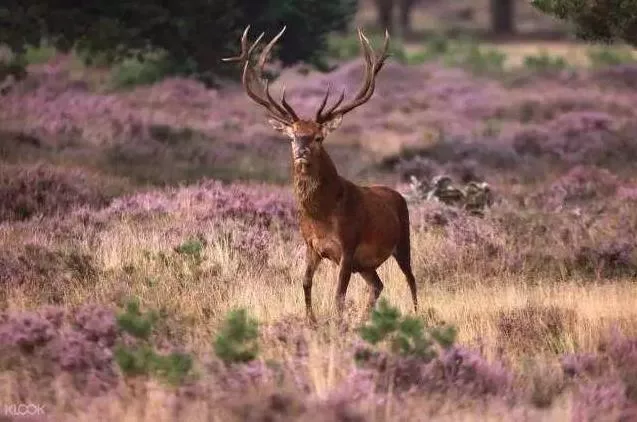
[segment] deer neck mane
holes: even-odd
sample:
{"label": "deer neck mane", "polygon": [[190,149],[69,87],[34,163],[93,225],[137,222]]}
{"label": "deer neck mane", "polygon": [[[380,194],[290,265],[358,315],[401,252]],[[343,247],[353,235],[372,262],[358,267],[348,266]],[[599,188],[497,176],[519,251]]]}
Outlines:
{"label": "deer neck mane", "polygon": [[325,150],[322,147],[320,153],[311,164],[310,170],[306,173],[301,172],[293,166],[293,177],[294,191],[299,209],[301,213],[314,219],[319,219],[324,218],[330,215],[342,193],[343,188],[341,179],[333,162]]}

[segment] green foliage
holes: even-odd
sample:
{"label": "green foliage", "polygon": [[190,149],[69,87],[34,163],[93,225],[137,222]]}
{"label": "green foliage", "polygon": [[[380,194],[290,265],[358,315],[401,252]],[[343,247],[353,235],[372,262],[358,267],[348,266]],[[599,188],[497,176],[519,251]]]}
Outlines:
{"label": "green foliage", "polygon": [[444,61],[447,66],[459,66],[467,69],[474,73],[480,74],[489,73],[501,73],[504,69],[504,64],[506,60],[506,54],[494,48],[485,48],[474,42],[463,42],[456,45],[445,57]]}
{"label": "green foliage", "polygon": [[172,74],[185,74],[194,72],[194,66],[178,66],[165,54],[155,54],[141,60],[137,58],[128,58],[115,65],[111,70],[111,84],[117,89],[129,88],[140,85],[147,85],[155,83]]}
{"label": "green foliage", "polygon": [[205,82],[213,83],[217,74],[231,72],[237,74],[240,69],[221,63],[220,58],[237,54],[241,32],[251,23],[253,39],[263,30],[268,38],[273,36],[283,25],[287,25],[286,35],[280,40],[280,49],[273,53],[286,65],[301,61],[317,61],[327,48],[327,34],[331,31],[344,29],[354,16],[357,5],[356,0],[269,0],[258,2],[243,0],[201,0],[177,1],[139,0],[132,2],[96,0],[86,3],[78,3],[62,0],[52,4],[43,0],[6,0],[0,7],[0,42],[22,56],[28,46],[38,46],[44,38],[56,49],[66,52],[74,50],[88,61],[95,57],[102,63],[111,64],[133,59],[139,62],[154,61],[153,56],[160,54],[166,57],[148,68],[140,67],[138,63],[127,61],[114,77],[119,84],[125,86],[138,81],[152,81],[164,72],[193,74]]}
{"label": "green foliage", "polygon": [[[357,35],[342,36],[338,35],[334,35],[328,39],[327,54],[331,57],[340,60],[350,60],[362,57],[360,42]],[[408,56],[402,43],[398,40],[390,38],[389,51],[391,60],[403,63],[408,62]],[[373,48],[376,50],[380,49],[383,43],[384,35],[374,34],[366,34]]]}
{"label": "green foliage", "polygon": [[[391,306],[386,299],[382,298],[372,313],[369,323],[359,328],[359,334],[361,338],[374,347],[380,347],[384,345],[391,353],[400,356],[412,356],[431,359],[437,355],[436,344],[441,347],[448,348],[454,344],[457,332],[454,326],[447,326],[427,327],[421,319],[409,316],[402,316],[398,308]],[[358,358],[363,358],[372,352],[368,349],[359,354]]]}
{"label": "green foliage", "polygon": [[592,67],[597,68],[601,67],[618,65],[628,63],[633,63],[637,62],[637,59],[631,50],[626,48],[612,48],[598,47],[587,50],[587,54]]}
{"label": "green foliage", "polygon": [[158,319],[158,313],[153,310],[144,313],[140,311],[139,302],[136,298],[126,302],[125,311],[117,315],[118,326],[121,331],[131,335],[138,341],[133,345],[127,344],[117,344],[114,351],[115,360],[123,373],[129,376],[145,376],[154,375],[173,385],[183,382],[190,374],[193,367],[193,358],[189,354],[178,352],[172,352],[167,355],[158,354],[151,344],[150,339],[155,323]]}
{"label": "green foliage", "polygon": [[441,34],[437,34],[428,39],[425,43],[424,48],[417,52],[411,55],[409,59],[410,63],[424,63],[429,61],[438,59],[443,57],[451,51],[452,51],[452,42],[445,36]]}
{"label": "green foliage", "polygon": [[180,245],[174,248],[174,250],[176,253],[190,257],[197,262],[201,262],[203,259],[202,254],[204,249],[206,245],[205,239],[196,238],[192,238],[187,240]]}
{"label": "green foliage", "polygon": [[139,299],[135,298],[131,298],[126,304],[124,312],[117,315],[117,321],[119,329],[139,339],[148,339],[151,335],[154,323],[157,321],[157,313],[151,310],[145,314],[140,311]]}
{"label": "green foliage", "polygon": [[51,59],[56,53],[55,48],[51,46],[44,42],[38,46],[28,46],[25,51],[24,56],[24,60],[29,64],[37,64],[44,63]]}
{"label": "green foliage", "polygon": [[499,73],[503,71],[506,58],[506,54],[494,48],[485,47],[472,40],[464,38],[452,40],[442,35],[437,35],[427,40],[423,48],[419,51],[408,56],[408,62],[416,64],[431,61],[439,61],[447,66],[461,67],[478,74],[491,73]]}
{"label": "green foliage", "polygon": [[637,45],[637,0],[531,0],[531,5],[542,11],[572,24],[577,35],[586,40],[606,42],[623,41],[633,45]]}
{"label": "green foliage", "polygon": [[231,311],[226,319],[222,328],[218,334],[214,342],[214,349],[217,356],[226,363],[248,362],[256,358],[259,351],[258,339],[259,333],[257,321],[249,317],[246,310],[241,308]]}
{"label": "green foliage", "polygon": [[156,365],[155,359],[156,355],[153,349],[148,345],[145,344],[137,347],[128,347],[121,345],[117,345],[114,352],[115,359],[123,373],[129,376],[147,375],[152,372],[152,368]]}
{"label": "green foliage", "polygon": [[171,384],[176,385],[184,381],[190,373],[193,367],[193,357],[187,354],[178,352],[172,352],[167,355],[159,355],[148,343],[135,346],[131,346],[117,345],[114,352],[115,359],[123,373],[129,376],[133,376],[154,375],[162,379]]}
{"label": "green foliage", "polygon": [[528,69],[532,71],[540,72],[547,71],[557,71],[565,69],[567,66],[567,62],[563,57],[550,55],[547,51],[543,51],[539,54],[535,55],[529,55],[524,58],[524,66]]}

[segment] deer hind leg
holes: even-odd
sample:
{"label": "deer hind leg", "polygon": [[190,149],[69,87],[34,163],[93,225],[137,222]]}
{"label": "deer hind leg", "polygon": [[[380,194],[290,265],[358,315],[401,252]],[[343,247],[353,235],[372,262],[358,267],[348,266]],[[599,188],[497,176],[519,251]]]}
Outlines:
{"label": "deer hind leg", "polygon": [[414,312],[417,313],[418,307],[417,290],[415,278],[411,267],[410,244],[409,234],[407,231],[407,236],[403,236],[400,243],[397,246],[396,250],[393,255],[405,277],[410,290],[412,299]]}
{"label": "deer hind leg", "polygon": [[359,273],[368,285],[370,290],[368,302],[365,312],[363,316],[363,321],[367,319],[373,308],[384,287],[382,282],[380,278],[375,270],[368,271],[363,271]]}
{"label": "deer hind leg", "polygon": [[303,287],[306,311],[306,316],[311,324],[316,324],[316,318],[313,311],[312,304],[312,292],[313,278],[321,260],[321,258],[317,252],[308,245],[306,249],[306,267],[303,282]]}

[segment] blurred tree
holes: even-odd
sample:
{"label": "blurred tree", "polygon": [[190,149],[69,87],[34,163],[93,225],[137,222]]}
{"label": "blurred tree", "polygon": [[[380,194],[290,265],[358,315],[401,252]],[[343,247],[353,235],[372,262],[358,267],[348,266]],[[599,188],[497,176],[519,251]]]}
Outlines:
{"label": "blurred tree", "polygon": [[394,0],[375,0],[377,11],[378,24],[382,28],[386,28],[392,35],[394,34],[393,17],[393,12]]}
{"label": "blurred tree", "polygon": [[493,33],[500,35],[507,35],[515,32],[515,11],[514,4],[516,0],[490,0],[491,25]]}
{"label": "blurred tree", "polygon": [[390,34],[394,35],[396,28],[394,24],[394,7],[397,2],[399,16],[398,23],[401,34],[409,34],[411,31],[411,15],[414,7],[420,0],[375,0],[377,12],[378,25],[383,29],[387,28]]}
{"label": "blurred tree", "polygon": [[75,49],[87,58],[98,56],[104,60],[112,62],[128,57],[137,57],[143,61],[151,52],[163,51],[173,64],[172,71],[193,74],[206,82],[214,80],[213,75],[227,70],[228,66],[221,63],[220,58],[238,53],[240,35],[247,24],[252,24],[251,33],[253,39],[263,30],[268,37],[274,35],[283,25],[287,25],[287,31],[275,53],[285,66],[300,61],[316,62],[327,49],[327,33],[346,27],[356,13],[357,0],[264,0],[257,2],[249,0],[125,0],[118,1],[102,0],[88,0],[80,3],[67,0],[3,0],[0,4],[0,44],[4,44],[20,55],[26,45],[38,45],[43,38],[62,51]]}
{"label": "blurred tree", "polygon": [[411,33],[411,17],[414,5],[419,1],[417,0],[400,0],[399,11],[399,23],[401,26],[401,30],[403,34],[407,34]]}
{"label": "blurred tree", "polygon": [[531,4],[539,10],[571,23],[575,28],[576,34],[583,39],[591,41],[600,41],[604,42],[623,41],[629,44],[637,46],[637,0],[531,0]]}

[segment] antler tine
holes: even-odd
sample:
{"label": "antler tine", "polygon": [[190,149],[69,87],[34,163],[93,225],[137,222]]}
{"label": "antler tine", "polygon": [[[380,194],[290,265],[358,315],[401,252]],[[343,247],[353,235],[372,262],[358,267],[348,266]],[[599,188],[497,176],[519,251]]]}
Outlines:
{"label": "antler tine", "polygon": [[[263,87],[263,81],[262,72],[266,61],[274,45],[282,35],[286,28],[285,26],[264,48],[257,62],[255,68],[250,67],[250,58],[253,52],[264,35],[262,32],[255,42],[248,49],[248,42],[247,37],[250,26],[249,24],[244,31],[241,38],[241,52],[238,56],[221,59],[224,61],[236,61],[243,62],[243,69],[242,82],[249,97],[268,110],[270,116],[283,123],[289,124],[299,119],[287,102],[283,107],[276,102],[269,93],[269,83],[266,79],[265,87]],[[256,82],[265,93],[265,98],[261,95],[256,94],[251,86],[251,82]]]}
{"label": "antler tine", "polygon": [[339,101],[326,112],[320,116],[320,122],[326,121],[338,114],[344,114],[365,103],[371,98],[375,88],[375,77],[382,67],[385,61],[389,56],[387,52],[389,44],[389,34],[387,30],[385,32],[385,38],[382,53],[377,57],[374,53],[369,41],[359,27],[358,34],[366,66],[365,71],[365,76],[360,88],[352,101],[340,108],[338,108],[344,97],[344,92]]}
{"label": "antler tine", "polygon": [[[271,95],[269,88],[269,82],[270,81],[266,80],[265,88],[265,92],[267,100],[275,107],[277,111],[283,115],[287,115],[288,112],[275,101]],[[292,118],[293,116],[296,120],[296,115],[292,113]]]}
{"label": "antler tine", "polygon": [[261,40],[265,34],[263,31],[248,50],[247,45],[247,36],[249,31],[250,25],[247,25],[243,33],[240,41],[241,47],[241,53],[237,56],[226,58],[222,58],[221,60],[226,62],[235,61],[240,61],[242,62],[248,60],[254,50]]}
{"label": "antler tine", "polygon": [[367,92],[370,83],[372,82],[373,74],[372,70],[374,65],[373,62],[373,51],[367,39],[359,27],[358,32],[359,40],[363,51],[365,63],[366,64],[365,71],[365,77],[363,82],[360,88],[355,97],[358,98],[366,92]]}
{"label": "antler tine", "polygon": [[282,35],[286,29],[285,25],[280,32],[265,46],[260,55],[257,63],[257,67],[260,72],[262,71],[269,55],[273,47],[278,40]]}
{"label": "antler tine", "polygon": [[293,109],[287,101],[285,96],[286,92],[286,88],[283,85],[281,102],[286,111],[296,120],[300,120],[299,119],[297,115]]}
{"label": "antler tine", "polygon": [[340,95],[338,100],[326,111],[325,115],[328,116],[332,115],[333,111],[343,102],[345,95],[345,90],[343,90]]}
{"label": "antler tine", "polygon": [[315,120],[320,120],[320,117],[323,110],[327,103],[331,88],[331,84],[328,84],[328,86],[326,92],[320,105],[316,113]]}

